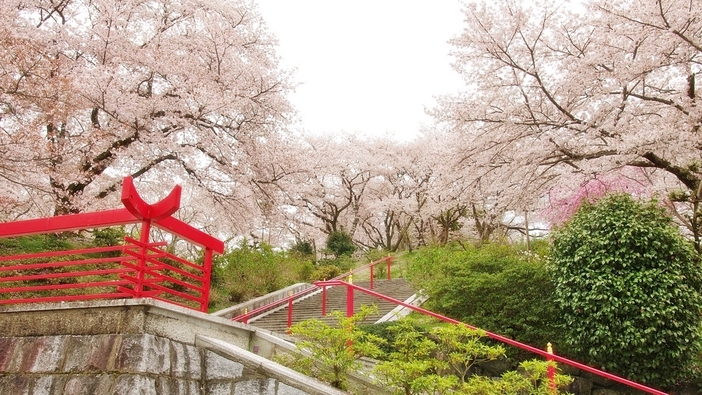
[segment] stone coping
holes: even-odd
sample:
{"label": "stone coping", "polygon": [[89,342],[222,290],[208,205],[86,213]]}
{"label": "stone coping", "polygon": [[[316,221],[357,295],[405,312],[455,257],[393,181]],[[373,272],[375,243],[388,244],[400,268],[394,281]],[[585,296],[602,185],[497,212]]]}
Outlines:
{"label": "stone coping", "polygon": [[147,333],[168,338],[188,344],[194,344],[196,334],[202,334],[221,339],[243,348],[247,349],[255,328],[219,317],[149,298],[62,302],[52,303],[34,303],[0,306],[0,331],[3,335],[20,337],[29,336],[118,334]]}

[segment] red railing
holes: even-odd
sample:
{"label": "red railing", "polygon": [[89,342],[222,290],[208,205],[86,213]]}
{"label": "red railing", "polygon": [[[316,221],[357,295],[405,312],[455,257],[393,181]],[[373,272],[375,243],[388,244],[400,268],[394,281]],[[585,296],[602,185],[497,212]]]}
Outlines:
{"label": "red railing", "polygon": [[[214,252],[222,253],[224,248],[222,242],[170,216],[180,207],[180,186],[176,187],[165,199],[155,204],[148,204],[141,199],[134,187],[131,177],[126,177],[123,184],[122,199],[125,209],[44,218],[0,224],[0,237],[4,238],[40,234],[44,234],[131,224],[141,224],[139,241],[125,236],[126,245],[18,255],[0,257],[0,304],[136,297],[149,297],[181,306],[206,312],[208,306],[212,257]],[[167,242],[149,242],[152,225],[204,249],[203,264],[197,264],[178,257],[162,249]]]}
{"label": "red railing", "polygon": [[[326,287],[320,287],[314,286],[288,296],[250,311],[247,311],[243,314],[233,317],[231,321],[240,321],[247,324],[250,318],[283,305],[287,303],[288,315],[288,322],[287,327],[290,328],[292,324],[293,305],[294,301],[313,292],[317,291],[321,288],[323,295],[322,315],[326,315]],[[370,274],[370,289],[374,289],[374,267],[384,262],[387,262],[387,279],[391,280],[391,267],[393,256],[388,256],[375,261],[333,278],[332,280],[339,280],[343,278],[352,278],[353,275],[369,268]]]}
{"label": "red railing", "polygon": [[[643,385],[566,358],[552,353],[550,349],[546,351],[519,342],[490,332],[484,331],[487,336],[500,342],[526,350],[544,357],[548,360],[559,362],[626,385],[645,392],[658,395],[669,395],[666,393]],[[474,330],[478,328],[469,325],[416,306],[397,300],[371,290],[337,279],[325,281],[318,281],[313,284],[318,287],[343,286],[347,286],[347,293],[346,308],[348,318],[354,314],[354,291],[359,291],[389,302],[399,305],[443,321],[457,325],[463,325]]]}

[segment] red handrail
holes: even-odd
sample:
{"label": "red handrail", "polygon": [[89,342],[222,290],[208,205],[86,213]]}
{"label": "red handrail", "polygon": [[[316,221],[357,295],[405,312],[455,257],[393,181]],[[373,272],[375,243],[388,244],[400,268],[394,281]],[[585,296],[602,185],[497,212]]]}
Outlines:
{"label": "red handrail", "polygon": [[[652,394],[661,395],[669,395],[666,393],[589,366],[520,342],[486,331],[482,331],[489,337],[499,341],[545,357],[549,360],[557,361],[597,375],[626,385]],[[346,286],[349,291],[347,294],[347,316],[353,315],[353,290],[357,290],[373,296],[413,310],[449,323],[458,325],[462,325],[475,330],[478,328],[407,303],[392,298],[365,288],[336,279],[325,281],[318,281],[314,283],[317,287],[340,286]]]}
{"label": "red handrail", "polygon": [[[247,325],[250,318],[258,314],[287,303],[288,305],[288,327],[291,327],[292,315],[292,301],[309,293],[319,290],[320,287],[313,286],[263,306],[231,318],[232,321],[241,321]],[[383,262],[387,262],[387,276],[389,281],[391,278],[391,274],[390,269],[393,258],[392,256],[388,256],[360,267],[348,272],[335,277],[330,280],[339,280],[350,276],[363,270],[370,268],[370,289],[373,289],[373,276],[374,278],[373,268]],[[322,287],[322,291],[325,292],[325,288]]]}

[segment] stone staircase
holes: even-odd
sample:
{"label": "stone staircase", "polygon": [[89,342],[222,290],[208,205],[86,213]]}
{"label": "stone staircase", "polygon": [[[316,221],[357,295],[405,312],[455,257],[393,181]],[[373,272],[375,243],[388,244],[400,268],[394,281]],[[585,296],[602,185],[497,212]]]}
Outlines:
{"label": "stone staircase", "polygon": [[[334,311],[340,311],[346,314],[347,287],[342,286],[327,287],[326,316],[322,317],[322,290],[317,291],[298,300],[293,303],[293,309],[292,324],[314,318],[319,319],[330,325],[336,324],[336,319],[330,314]],[[247,322],[251,325],[277,333],[287,333],[288,307],[285,303],[282,306],[256,317],[252,318]],[[373,291],[401,301],[405,301],[411,298],[416,292],[413,288],[403,277],[390,280],[374,280],[374,287]],[[371,324],[376,322],[395,309],[397,305],[356,290],[354,294],[354,312],[358,311],[361,305],[369,305],[374,304],[378,307],[379,313],[368,317],[366,323]],[[354,281],[354,284],[364,288],[370,288],[369,280],[364,281]]]}

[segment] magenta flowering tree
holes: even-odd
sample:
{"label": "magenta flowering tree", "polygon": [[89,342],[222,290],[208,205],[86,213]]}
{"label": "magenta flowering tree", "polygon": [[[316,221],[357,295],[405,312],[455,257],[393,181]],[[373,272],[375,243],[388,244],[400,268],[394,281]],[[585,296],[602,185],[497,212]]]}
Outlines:
{"label": "magenta flowering tree", "polygon": [[602,175],[580,183],[574,188],[567,185],[562,185],[548,191],[548,204],[541,216],[548,219],[551,224],[558,226],[571,219],[581,205],[588,203],[592,204],[599,199],[609,194],[616,193],[624,193],[640,197],[650,197],[651,190],[649,180],[645,179],[642,172],[633,169],[628,175],[619,172]]}

